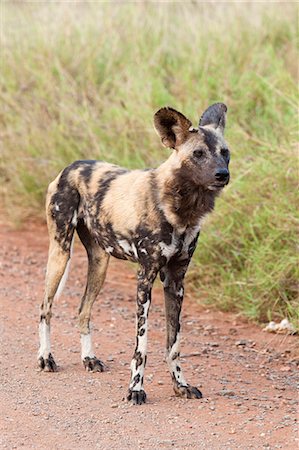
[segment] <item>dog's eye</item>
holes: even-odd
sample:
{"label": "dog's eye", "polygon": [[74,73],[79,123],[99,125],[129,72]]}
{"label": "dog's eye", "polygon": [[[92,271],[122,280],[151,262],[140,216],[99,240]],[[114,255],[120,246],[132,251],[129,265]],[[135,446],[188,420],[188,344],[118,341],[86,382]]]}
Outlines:
{"label": "dog's eye", "polygon": [[199,150],[195,150],[193,153],[193,156],[199,159],[203,157],[204,155],[204,151],[200,149],[198,149]]}
{"label": "dog's eye", "polygon": [[221,151],[220,150],[222,156],[226,159],[229,157],[229,150],[225,148],[222,148]]}

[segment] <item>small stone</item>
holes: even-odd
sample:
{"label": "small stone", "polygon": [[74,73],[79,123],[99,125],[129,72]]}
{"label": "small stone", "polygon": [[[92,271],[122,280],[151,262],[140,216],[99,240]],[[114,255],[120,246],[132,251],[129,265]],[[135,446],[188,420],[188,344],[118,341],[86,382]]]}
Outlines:
{"label": "small stone", "polygon": [[218,392],[218,395],[229,397],[232,397],[236,395],[234,391],[226,389],[222,389],[224,390]]}

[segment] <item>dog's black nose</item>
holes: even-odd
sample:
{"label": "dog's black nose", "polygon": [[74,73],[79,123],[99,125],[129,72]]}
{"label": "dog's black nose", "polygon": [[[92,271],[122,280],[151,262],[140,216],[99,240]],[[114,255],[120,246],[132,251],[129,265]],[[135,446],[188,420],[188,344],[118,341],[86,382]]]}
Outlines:
{"label": "dog's black nose", "polygon": [[229,171],[226,169],[218,169],[215,175],[215,177],[217,180],[218,181],[223,181],[223,182],[227,180],[229,176]]}

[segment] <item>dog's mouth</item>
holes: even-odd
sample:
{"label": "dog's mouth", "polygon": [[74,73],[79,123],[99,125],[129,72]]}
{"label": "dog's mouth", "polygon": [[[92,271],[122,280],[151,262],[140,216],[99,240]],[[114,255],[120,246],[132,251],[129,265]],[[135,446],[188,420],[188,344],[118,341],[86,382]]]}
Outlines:
{"label": "dog's mouth", "polygon": [[220,190],[222,189],[228,184],[229,180],[228,180],[224,182],[217,182],[210,185],[208,187],[209,190]]}

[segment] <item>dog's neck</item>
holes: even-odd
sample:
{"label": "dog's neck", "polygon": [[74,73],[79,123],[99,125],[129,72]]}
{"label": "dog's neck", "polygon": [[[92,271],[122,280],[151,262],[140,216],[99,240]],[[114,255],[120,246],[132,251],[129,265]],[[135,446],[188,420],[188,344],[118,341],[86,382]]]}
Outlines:
{"label": "dog's neck", "polygon": [[181,168],[178,164],[176,164],[173,158],[170,158],[156,169],[156,177],[159,187],[160,199],[160,203],[167,220],[177,229],[183,230],[189,227],[194,227],[199,225],[201,220],[205,215],[213,210],[217,192],[206,189],[202,186],[194,184],[190,179],[187,172]]}

